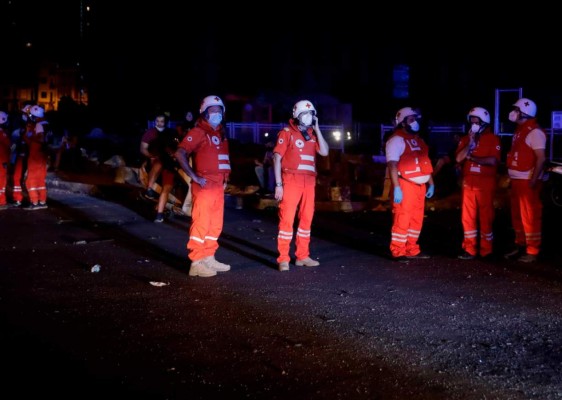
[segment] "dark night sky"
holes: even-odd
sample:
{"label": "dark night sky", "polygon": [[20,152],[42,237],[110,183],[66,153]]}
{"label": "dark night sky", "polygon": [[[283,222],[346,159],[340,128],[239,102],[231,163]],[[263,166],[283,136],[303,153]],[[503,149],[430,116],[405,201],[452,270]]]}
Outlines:
{"label": "dark night sky", "polygon": [[[540,108],[562,109],[562,80],[555,59],[561,36],[549,19],[557,14],[547,8],[524,10],[514,7],[492,15],[485,5],[464,10],[459,3],[452,9],[410,8],[402,10],[396,5],[387,5],[378,12],[366,11],[364,6],[344,3],[336,8],[327,7],[325,3],[303,5],[284,2],[264,4],[263,9],[239,3],[224,7],[214,3],[198,4],[164,0],[126,7],[115,2],[84,1],[91,4],[90,23],[80,41],[79,1],[39,2],[37,7],[29,7],[29,2],[13,0],[11,9],[17,9],[18,28],[9,25],[10,54],[19,55],[23,40],[34,40],[36,53],[49,54],[66,61],[80,55],[90,85],[91,101],[99,108],[115,112],[134,110],[146,113],[160,107],[180,112],[197,104],[200,98],[211,93],[222,95],[259,96],[272,103],[284,120],[293,102],[300,97],[323,99],[330,96],[338,101],[353,104],[354,119],[372,121],[389,120],[397,108],[407,105],[418,105],[435,120],[459,120],[475,103],[493,109],[494,88],[524,88],[524,95],[535,99]],[[410,99],[400,100],[392,98],[392,67],[401,63],[410,65]],[[16,76],[26,69],[17,65],[24,57],[12,57],[10,70]],[[314,11],[322,6],[322,17]],[[48,34],[44,28],[46,20],[49,27]]]}

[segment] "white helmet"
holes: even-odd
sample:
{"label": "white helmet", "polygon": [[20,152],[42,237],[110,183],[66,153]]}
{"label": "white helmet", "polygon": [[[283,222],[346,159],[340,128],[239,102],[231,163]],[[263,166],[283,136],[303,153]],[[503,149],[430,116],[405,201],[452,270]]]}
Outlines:
{"label": "white helmet", "polygon": [[293,108],[293,118],[298,118],[299,115],[303,112],[309,111],[313,111],[315,116],[316,112],[316,111],[313,105],[310,101],[306,100],[301,100],[296,103]]}
{"label": "white helmet", "polygon": [[419,113],[412,108],[410,107],[404,107],[399,110],[396,114],[395,121],[396,125],[398,125],[402,123],[404,119],[408,117],[413,115],[417,117],[419,116]]}
{"label": "white helmet", "polygon": [[477,117],[484,123],[489,124],[490,122],[490,115],[488,111],[484,108],[480,107],[473,107],[469,112],[467,116],[468,123],[469,121],[470,123],[470,118],[473,117]]}
{"label": "white helmet", "polygon": [[0,111],[0,125],[1,125],[5,124],[8,120],[8,114],[6,112],[2,111]]}
{"label": "white helmet", "polygon": [[536,116],[537,108],[536,104],[531,100],[527,98],[520,98],[517,102],[513,104],[513,106],[518,107],[522,113],[523,113],[531,117],[535,117]]}
{"label": "white helmet", "polygon": [[35,105],[31,107],[30,112],[31,115],[37,118],[43,118],[44,116],[44,108],[38,105]]}
{"label": "white helmet", "polygon": [[213,106],[221,106],[223,110],[223,114],[225,111],[225,107],[223,102],[220,97],[213,95],[211,95],[204,98],[201,103],[199,112],[202,114],[210,107]]}

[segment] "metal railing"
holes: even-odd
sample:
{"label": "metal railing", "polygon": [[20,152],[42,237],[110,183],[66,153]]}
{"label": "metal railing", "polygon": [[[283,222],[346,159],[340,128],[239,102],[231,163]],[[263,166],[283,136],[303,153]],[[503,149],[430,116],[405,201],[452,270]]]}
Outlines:
{"label": "metal railing", "polygon": [[[463,123],[459,125],[435,125],[427,128],[429,144],[434,147],[436,155],[441,156],[447,154],[455,143],[454,135],[464,133],[466,129]],[[384,147],[385,137],[394,130],[394,126],[381,124],[380,129],[380,140],[381,144],[380,154],[384,155]]]}
{"label": "metal railing", "polygon": [[[286,123],[250,123],[228,122],[226,126],[228,137],[243,143],[265,144],[276,139],[277,133],[287,125]],[[454,144],[454,134],[463,134],[466,130],[464,124],[458,125],[436,125],[428,127],[428,140],[433,147],[438,156],[446,154]],[[330,148],[344,151],[346,136],[343,125],[320,125],[321,130]],[[547,155],[550,160],[562,160],[562,129],[543,128],[547,136]],[[395,127],[391,125],[380,124],[380,140],[377,144],[373,141],[373,152],[376,153],[376,147],[379,147],[379,154],[384,156],[384,139]],[[513,133],[503,132],[497,135],[502,139],[502,147],[504,154]],[[169,121],[168,127],[175,128],[182,121]],[[147,121],[148,128],[154,127],[154,121]],[[362,147],[371,145],[365,139]],[[340,132],[339,136],[333,132]]]}
{"label": "metal railing", "polygon": [[[229,122],[225,124],[228,137],[230,139],[236,140],[242,143],[265,144],[271,141],[275,141],[278,133],[281,130],[288,124],[286,123],[279,123]],[[326,141],[331,149],[339,149],[344,150],[344,142],[346,138],[344,134],[344,129],[343,125],[321,125],[319,127]],[[167,125],[170,128],[174,128],[182,122],[180,121],[169,121]],[[154,127],[154,120],[148,120],[147,125],[148,129]]]}
{"label": "metal railing", "polygon": [[[278,133],[281,130],[288,124],[284,123],[246,123],[228,122],[226,126],[229,138],[245,143],[249,143],[264,144],[270,141],[275,141]],[[344,150],[344,130],[343,125],[320,125],[319,127],[326,141],[331,149],[339,149]],[[334,133],[339,131],[339,136]]]}

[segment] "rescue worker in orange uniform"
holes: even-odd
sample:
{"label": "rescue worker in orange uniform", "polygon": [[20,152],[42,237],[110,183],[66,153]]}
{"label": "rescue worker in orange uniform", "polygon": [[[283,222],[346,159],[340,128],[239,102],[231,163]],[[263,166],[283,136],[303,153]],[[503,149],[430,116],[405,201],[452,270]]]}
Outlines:
{"label": "rescue worker in orange uniform", "polygon": [[27,173],[28,147],[24,139],[28,132],[32,132],[34,129],[34,125],[30,119],[30,111],[33,104],[26,104],[21,110],[21,118],[20,127],[16,129],[12,132],[12,157],[11,162],[13,167],[12,177],[13,189],[12,193],[13,201],[12,207],[21,207],[24,198],[25,182],[25,177]]}
{"label": "rescue worker in orange uniform", "polygon": [[511,148],[507,155],[507,165],[511,188],[511,210],[512,226],[515,232],[515,248],[504,255],[507,259],[517,258],[518,261],[528,263],[536,261],[541,246],[542,224],[542,207],[541,197],[543,170],[546,158],[545,152],[546,144],[546,135],[544,131],[539,125],[536,119],[537,106],[533,101],[527,98],[521,98],[513,105],[513,109],[509,114],[509,120],[517,124],[513,135]]}
{"label": "rescue worker in orange uniform", "polygon": [[[181,167],[192,180],[192,197],[193,203],[192,218],[187,245],[188,256],[191,261],[189,276],[211,277],[220,272],[229,271],[231,267],[216,260],[215,254],[219,246],[218,239],[223,229],[224,207],[224,192],[231,170],[229,155],[229,146],[224,127],[222,123],[225,111],[224,102],[218,96],[212,95],[204,98],[201,103],[199,116],[194,127],[185,136],[180,143],[175,153],[175,157]],[[190,157],[193,157],[192,162],[193,168],[190,164]]]}
{"label": "rescue worker in orange uniform", "polygon": [[6,189],[8,180],[8,174],[11,150],[11,137],[8,131],[8,115],[5,111],[0,111],[0,210],[6,209],[7,207]]}
{"label": "rescue worker in orange uniform", "polygon": [[486,109],[481,107],[474,107],[469,112],[467,118],[470,128],[467,135],[461,138],[456,151],[456,161],[462,165],[462,200],[461,217],[464,234],[462,245],[463,252],[457,258],[465,260],[474,259],[478,254],[483,258],[491,256],[493,249],[493,241],[494,199],[497,177],[497,167],[501,159],[501,150],[499,136],[495,135],[490,126],[490,115]]}
{"label": "rescue worker in orange uniform", "polygon": [[38,105],[31,106],[29,120],[34,124],[34,129],[27,132],[23,139],[26,143],[29,149],[27,165],[27,172],[25,180],[25,184],[28,192],[30,204],[25,210],[35,210],[47,208],[47,192],[46,181],[48,165],[48,151],[46,143],[46,138],[49,132],[48,122],[44,118],[44,108]]}
{"label": "rescue worker in orange uniform", "polygon": [[429,150],[424,140],[418,135],[419,129],[418,112],[410,107],[403,107],[397,113],[395,119],[395,130],[386,143],[385,150],[390,179],[393,187],[392,204],[393,221],[391,232],[390,252],[394,260],[406,263],[411,260],[430,258],[427,254],[421,251],[418,242],[422,227],[425,208],[425,198],[431,198],[434,193],[433,169],[429,154]]}
{"label": "rescue worker in orange uniform", "polygon": [[301,100],[294,105],[292,116],[287,127],[283,128],[278,134],[276,143],[273,150],[274,174],[276,183],[274,196],[279,202],[279,229],[277,241],[279,255],[277,259],[279,271],[288,271],[290,261],[289,250],[294,234],[293,229],[295,217],[298,208],[298,226],[296,234],[295,265],[300,266],[313,267],[321,264],[310,257],[311,226],[315,207],[316,165],[316,154],[323,156],[329,155],[329,148],[321,132],[316,115],[316,110],[311,102],[307,100]]}

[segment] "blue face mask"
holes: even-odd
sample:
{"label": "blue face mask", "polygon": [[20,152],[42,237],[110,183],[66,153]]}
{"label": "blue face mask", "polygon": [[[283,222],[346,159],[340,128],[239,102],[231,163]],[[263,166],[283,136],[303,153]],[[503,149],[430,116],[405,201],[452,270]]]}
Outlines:
{"label": "blue face mask", "polygon": [[217,126],[221,123],[222,119],[222,114],[220,113],[210,113],[208,118],[208,122],[213,126]]}
{"label": "blue face mask", "polygon": [[410,129],[414,132],[418,132],[420,128],[420,126],[417,120],[416,120],[409,124]]}

